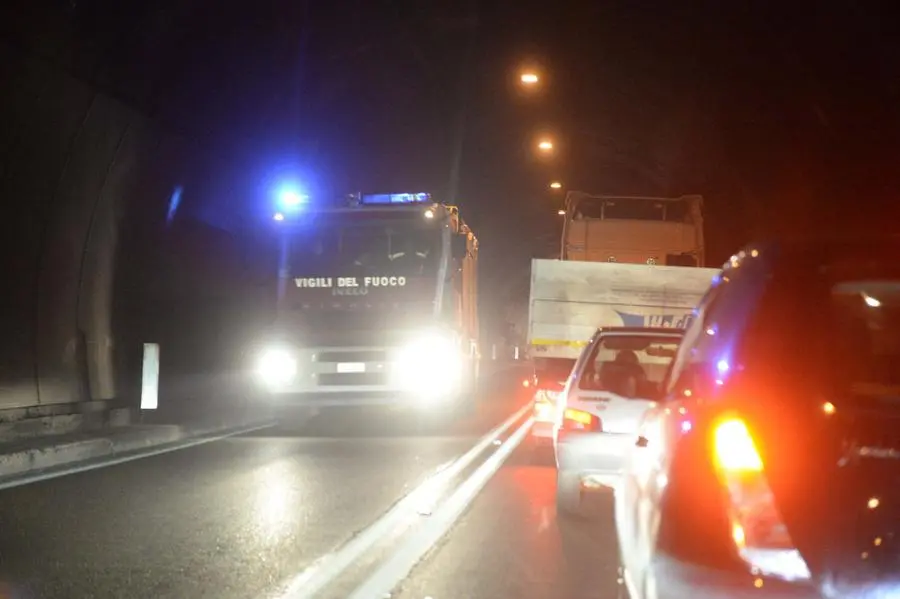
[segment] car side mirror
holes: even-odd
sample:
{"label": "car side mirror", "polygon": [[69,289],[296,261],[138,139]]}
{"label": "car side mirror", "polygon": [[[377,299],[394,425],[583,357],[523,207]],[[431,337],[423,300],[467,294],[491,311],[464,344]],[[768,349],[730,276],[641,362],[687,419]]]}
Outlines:
{"label": "car side mirror", "polygon": [[451,242],[451,249],[453,258],[460,260],[464,260],[468,254],[468,247],[467,243],[468,239],[466,235],[453,235]]}

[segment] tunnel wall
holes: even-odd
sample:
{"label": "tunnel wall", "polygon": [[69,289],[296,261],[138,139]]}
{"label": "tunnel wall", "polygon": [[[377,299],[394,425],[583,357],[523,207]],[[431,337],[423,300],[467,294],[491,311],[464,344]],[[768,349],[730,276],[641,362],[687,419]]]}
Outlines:
{"label": "tunnel wall", "polygon": [[[150,119],[34,54],[12,47],[3,47],[0,67],[0,185],[4,208],[0,283],[0,409],[117,400],[134,401],[139,379],[141,342],[161,342],[163,383],[237,365],[240,326],[252,328],[252,300],[240,287],[247,278],[242,247],[233,234],[194,223],[182,215],[168,219],[171,195],[178,186],[188,195],[204,188],[203,179],[217,168],[196,144],[176,135],[165,133]],[[222,351],[224,338],[232,351]]]}
{"label": "tunnel wall", "polygon": [[14,259],[3,262],[1,277],[4,289],[0,329],[9,332],[0,356],[0,407],[22,407],[97,399],[110,399],[116,396],[111,356],[113,345],[110,304],[118,218],[123,200],[140,189],[141,165],[158,141],[148,134],[147,122],[129,109],[41,60],[13,48],[5,48],[0,87],[5,90],[0,107],[0,146],[2,150],[0,193],[7,210],[3,255]]}

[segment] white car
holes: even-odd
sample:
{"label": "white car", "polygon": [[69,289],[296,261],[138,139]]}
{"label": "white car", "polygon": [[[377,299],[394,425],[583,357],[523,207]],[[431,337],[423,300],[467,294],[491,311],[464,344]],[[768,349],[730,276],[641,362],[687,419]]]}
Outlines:
{"label": "white car", "polygon": [[640,420],[659,394],[659,383],[663,378],[683,336],[683,330],[670,328],[639,328],[624,327],[599,329],[582,352],[559,398],[553,432],[553,439],[557,469],[557,507],[561,514],[576,514],[580,512],[582,494],[585,488],[614,487],[623,466],[626,452],[634,445]]}

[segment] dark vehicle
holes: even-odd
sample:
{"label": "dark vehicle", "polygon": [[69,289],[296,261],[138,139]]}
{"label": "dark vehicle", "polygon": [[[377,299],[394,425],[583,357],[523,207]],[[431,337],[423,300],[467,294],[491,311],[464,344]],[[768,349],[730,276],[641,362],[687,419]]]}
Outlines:
{"label": "dark vehicle", "polygon": [[777,597],[884,598],[900,596],[900,269],[898,240],[839,241],[807,239],[752,245],[731,258],[704,298],[663,383],[660,403],[646,414],[628,458],[621,485],[616,494],[616,521],[625,585],[634,599]]}

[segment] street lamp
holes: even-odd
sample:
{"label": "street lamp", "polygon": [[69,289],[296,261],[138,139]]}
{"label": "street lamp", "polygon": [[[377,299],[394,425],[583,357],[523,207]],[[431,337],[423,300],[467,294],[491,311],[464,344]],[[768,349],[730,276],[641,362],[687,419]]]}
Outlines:
{"label": "street lamp", "polygon": [[554,181],[549,184],[549,187],[552,189],[557,190],[562,188],[562,183],[558,181]]}
{"label": "street lamp", "polygon": [[540,82],[540,78],[537,73],[531,71],[527,71],[520,74],[520,81],[523,85],[528,86],[535,86]]}
{"label": "street lamp", "polygon": [[565,216],[566,215],[566,211],[563,209],[559,209],[557,214],[561,216]]}
{"label": "street lamp", "polygon": [[554,147],[553,143],[549,140],[545,139],[539,141],[538,145],[538,149],[543,152],[548,153],[552,151]]}

